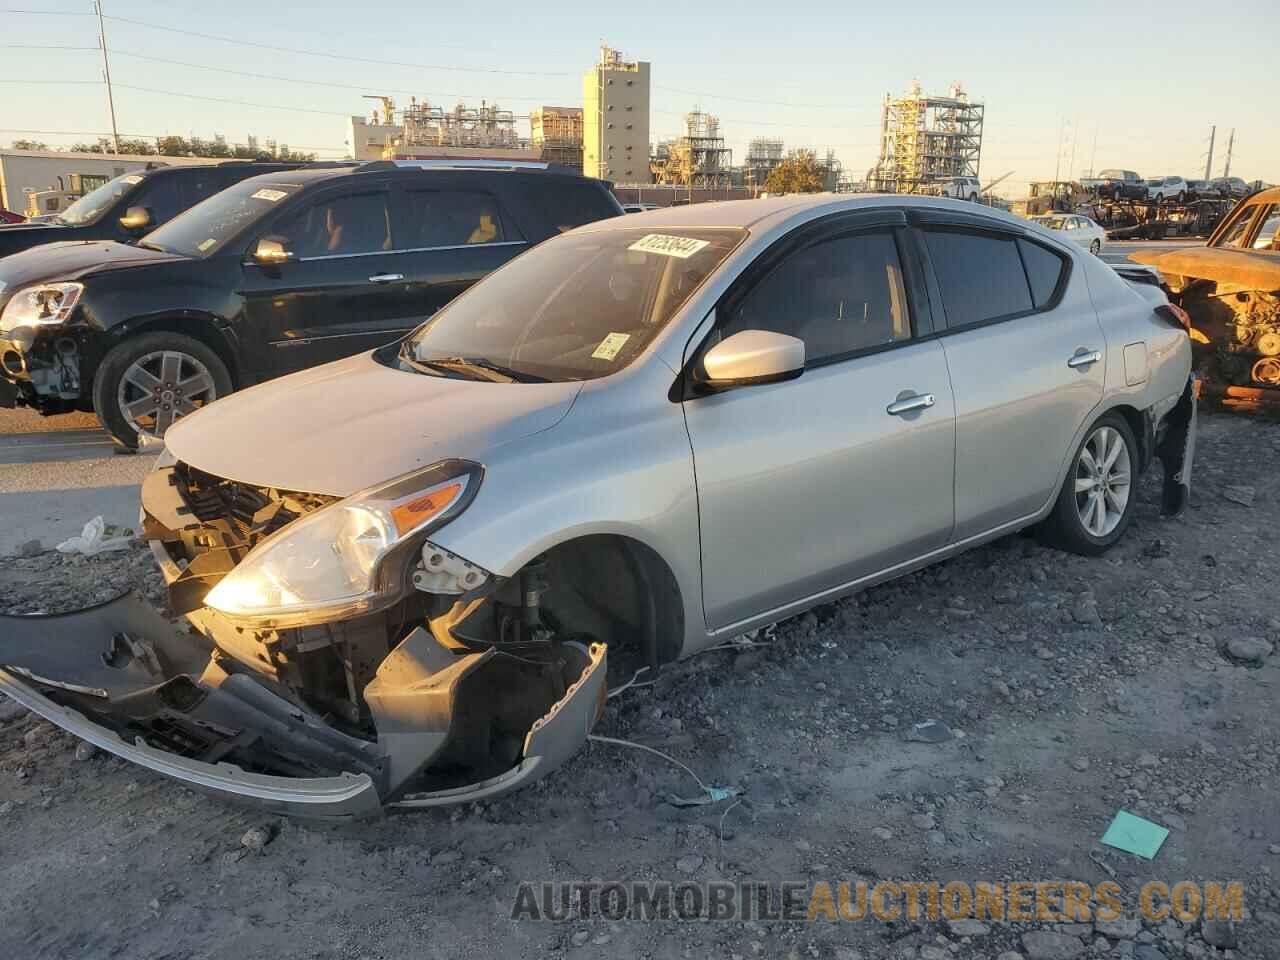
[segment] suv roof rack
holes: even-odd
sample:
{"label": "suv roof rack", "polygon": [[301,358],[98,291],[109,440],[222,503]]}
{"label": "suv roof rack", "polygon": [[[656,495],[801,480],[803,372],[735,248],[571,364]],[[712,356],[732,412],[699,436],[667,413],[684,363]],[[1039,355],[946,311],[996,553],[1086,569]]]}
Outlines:
{"label": "suv roof rack", "polygon": [[481,169],[512,170],[537,170],[547,172],[575,172],[563,165],[542,161],[511,160],[493,159],[460,159],[386,160],[369,161],[360,165],[360,172],[374,172],[398,169]]}

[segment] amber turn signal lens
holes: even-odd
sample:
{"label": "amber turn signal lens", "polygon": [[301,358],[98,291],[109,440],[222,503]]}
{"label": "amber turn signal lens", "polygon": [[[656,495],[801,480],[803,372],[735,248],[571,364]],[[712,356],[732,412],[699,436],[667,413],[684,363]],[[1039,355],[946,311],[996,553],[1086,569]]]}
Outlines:
{"label": "amber turn signal lens", "polygon": [[449,506],[462,492],[464,484],[460,481],[450,483],[426,494],[414,497],[391,508],[391,515],[399,534],[403,535],[419,527]]}

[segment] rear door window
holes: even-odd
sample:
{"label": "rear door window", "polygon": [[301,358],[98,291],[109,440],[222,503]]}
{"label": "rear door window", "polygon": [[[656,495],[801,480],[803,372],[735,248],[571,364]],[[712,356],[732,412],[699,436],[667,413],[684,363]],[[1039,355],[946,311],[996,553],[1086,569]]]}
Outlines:
{"label": "rear door window", "polygon": [[589,183],[548,177],[546,184],[539,184],[539,189],[530,192],[529,201],[554,232],[564,232],[584,224],[617,215],[618,211],[616,204],[603,187]]}
{"label": "rear door window", "polygon": [[925,232],[926,243],[943,299],[949,329],[960,328],[1031,311],[1034,307],[1032,294],[1017,244],[1013,239],[984,233],[934,229]]}
{"label": "rear door window", "polygon": [[496,198],[488,193],[475,191],[433,190],[408,190],[408,216],[399,247],[403,249],[437,248],[508,242],[522,239],[508,219],[503,216]]}
{"label": "rear door window", "polygon": [[390,251],[392,247],[391,220],[387,192],[371,191],[365,193],[332,195],[318,199],[274,228],[270,235],[282,240],[286,249],[298,259],[345,256]]}
{"label": "rear door window", "polygon": [[1038,309],[1043,309],[1051,303],[1060,285],[1063,281],[1066,270],[1066,260],[1056,253],[1039,244],[1019,238],[1016,242],[1025,268],[1027,279],[1030,284],[1034,306]]}

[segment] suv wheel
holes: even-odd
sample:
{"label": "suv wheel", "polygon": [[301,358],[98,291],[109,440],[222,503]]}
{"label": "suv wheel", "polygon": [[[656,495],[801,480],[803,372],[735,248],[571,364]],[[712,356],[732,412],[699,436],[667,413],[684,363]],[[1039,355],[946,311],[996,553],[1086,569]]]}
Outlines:
{"label": "suv wheel", "polygon": [[1129,425],[1121,415],[1113,413],[1103,416],[1091,426],[1075,455],[1052,512],[1044,524],[1043,533],[1051,543],[1071,552],[1091,556],[1100,555],[1121,538],[1132,517],[1138,457],[1137,446]]}
{"label": "suv wheel", "polygon": [[198,340],[175,333],[156,332],[129,339],[110,350],[95,373],[93,392],[94,409],[100,421],[116,440],[129,449],[137,449],[140,436],[159,439],[173,422],[197,408],[231,392],[233,388],[229,372],[215,352]]}

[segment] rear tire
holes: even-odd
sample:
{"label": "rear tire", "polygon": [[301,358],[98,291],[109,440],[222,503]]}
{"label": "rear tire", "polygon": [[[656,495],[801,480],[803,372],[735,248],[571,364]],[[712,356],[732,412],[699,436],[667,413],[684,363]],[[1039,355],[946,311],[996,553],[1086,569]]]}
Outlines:
{"label": "rear tire", "polygon": [[1087,556],[1098,556],[1110,549],[1123,535],[1132,519],[1139,459],[1137,443],[1125,418],[1117,413],[1107,413],[1090,426],[1075,453],[1052,512],[1041,527],[1045,541],[1069,552]]}
{"label": "rear tire", "polygon": [[99,420],[111,435],[128,450],[138,448],[140,431],[158,439],[173,422],[203,405],[232,392],[233,384],[227,367],[210,347],[191,337],[169,332],[155,332],[128,339],[113,348],[105,355],[94,376],[93,405]]}

